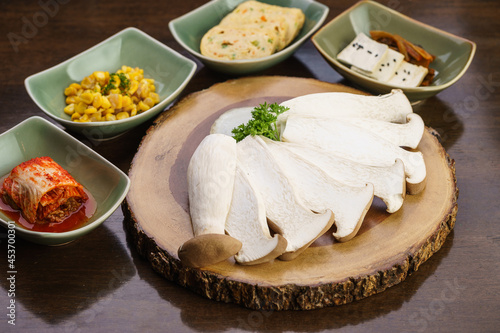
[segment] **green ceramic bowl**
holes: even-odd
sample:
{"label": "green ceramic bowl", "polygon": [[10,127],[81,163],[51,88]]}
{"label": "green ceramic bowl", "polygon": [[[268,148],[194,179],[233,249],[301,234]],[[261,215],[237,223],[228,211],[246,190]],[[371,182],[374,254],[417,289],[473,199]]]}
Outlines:
{"label": "green ceramic bowl", "polygon": [[[96,212],[84,226],[72,231],[57,233],[31,231],[16,225],[15,236],[35,243],[47,245],[61,245],[72,241],[88,233],[103,223],[120,205],[124,199],[130,187],[130,181],[127,175],[85,145],[43,118],[35,116],[24,121],[0,135],[0,177],[7,175],[17,165],[34,157],[49,156],[66,170],[91,193],[96,200],[97,204]],[[0,211],[0,224],[7,228],[10,219]]]}
{"label": "green ceramic bowl", "polygon": [[[476,47],[474,42],[461,38],[414,20],[398,12],[373,1],[361,1],[350,8],[329,22],[312,37],[313,44],[334,69],[347,79],[353,82],[368,91],[375,94],[385,94],[396,88],[402,89],[411,101],[414,102],[428,98],[447,88],[459,80],[469,67],[475,53]],[[437,57],[430,66],[438,72],[431,86],[411,88],[403,88],[386,84],[357,73],[337,60],[337,54],[353,40],[359,32],[363,32],[369,36],[369,30],[381,30],[400,35],[415,44],[420,45],[427,51]]]}
{"label": "green ceramic bowl", "polygon": [[[197,65],[191,60],[183,56],[136,28],[127,28],[85,51],[60,64],[29,77],[25,81],[25,86],[31,98],[47,115],[60,123],[67,129],[82,134],[95,140],[111,138],[123,133],[155,116],[165,109],[182,91],[194,75]],[[148,110],[135,116],[126,119],[107,122],[77,123],[71,121],[70,116],[64,113],[65,101],[64,90],[70,83],[78,82],[95,71],[105,71],[114,72],[122,67],[123,64],[144,69],[144,77],[155,79],[156,91],[160,97],[160,103]]]}
{"label": "green ceramic bowl", "polygon": [[208,67],[216,71],[233,75],[243,75],[258,72],[271,67],[291,56],[324,22],[329,12],[329,8],[323,4],[310,0],[261,0],[260,2],[287,7],[292,7],[299,8],[305,13],[305,22],[301,31],[292,43],[282,50],[269,56],[255,59],[235,60],[222,60],[210,58],[205,56],[200,53],[200,43],[203,36],[209,29],[216,25],[239,4],[245,0],[213,0],[186,14],[169,22],[169,28],[172,34],[179,44],[196,57]]}

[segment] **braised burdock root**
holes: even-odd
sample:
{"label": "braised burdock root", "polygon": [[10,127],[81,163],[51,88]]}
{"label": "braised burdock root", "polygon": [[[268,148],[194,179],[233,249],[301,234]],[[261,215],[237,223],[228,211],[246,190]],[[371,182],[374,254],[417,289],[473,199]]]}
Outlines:
{"label": "braised burdock root", "polygon": [[405,57],[405,61],[413,64],[422,66],[428,69],[428,72],[421,84],[421,86],[426,86],[430,85],[435,75],[435,70],[429,67],[430,63],[434,61],[435,57],[423,49],[423,48],[412,43],[398,35],[393,34],[383,31],[370,31],[370,34],[373,39],[379,42],[387,45],[392,49],[402,53]]}

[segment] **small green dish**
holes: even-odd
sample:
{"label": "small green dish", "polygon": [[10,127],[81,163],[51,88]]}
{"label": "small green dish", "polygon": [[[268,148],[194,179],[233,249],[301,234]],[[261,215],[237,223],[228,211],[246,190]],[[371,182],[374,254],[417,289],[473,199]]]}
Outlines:
{"label": "small green dish", "polygon": [[[81,134],[94,140],[107,139],[115,137],[152,118],[161,112],[182,92],[193,76],[196,70],[196,63],[185,57],[136,28],[127,28],[85,51],[53,67],[28,77],[25,81],[25,86],[29,95],[42,111],[67,129]],[[95,71],[107,71],[113,73],[124,65],[143,68],[145,78],[151,78],[155,80],[156,90],[160,97],[160,102],[149,110],[126,119],[111,121],[80,123],[71,121],[70,116],[64,113],[65,102],[64,89],[71,83],[78,82]]]}
{"label": "small green dish", "polygon": [[216,71],[233,75],[243,75],[258,72],[271,67],[291,56],[325,21],[329,11],[328,7],[320,3],[310,0],[263,0],[259,2],[286,7],[300,8],[304,12],[305,18],[305,22],[303,27],[299,34],[292,43],[282,50],[269,56],[255,59],[235,60],[222,60],[210,58],[205,56],[200,53],[200,42],[205,33],[211,28],[216,25],[230,12],[238,5],[246,0],[213,0],[188,13],[169,22],[169,28],[173,36],[180,45],[197,58],[208,67]]}
{"label": "small green dish", "polygon": [[[90,192],[97,202],[97,207],[95,213],[85,225],[75,230],[58,233],[30,231],[16,224],[15,235],[31,242],[46,245],[61,245],[72,241],[92,231],[104,222],[121,204],[129,190],[130,182],[128,176],[101,156],[50,122],[38,116],[33,116],[0,135],[0,177],[8,175],[13,168],[23,162],[35,157],[46,156],[50,157],[65,169]],[[10,218],[0,211],[0,225],[8,228]]]}
{"label": "small green dish", "polygon": [[[426,99],[449,87],[460,79],[468,68],[475,54],[476,46],[474,42],[453,35],[410,18],[398,12],[373,1],[361,1],[336,17],[319,30],[312,38],[312,42],[321,54],[338,73],[368,91],[375,94],[385,94],[396,88],[402,89],[410,100],[414,102]],[[337,54],[343,49],[355,38],[358,33],[363,32],[369,37],[369,30],[381,30],[399,35],[411,42],[421,46],[430,53],[436,56],[430,67],[436,70],[437,74],[430,86],[411,88],[404,88],[384,83],[355,72],[337,60]]]}

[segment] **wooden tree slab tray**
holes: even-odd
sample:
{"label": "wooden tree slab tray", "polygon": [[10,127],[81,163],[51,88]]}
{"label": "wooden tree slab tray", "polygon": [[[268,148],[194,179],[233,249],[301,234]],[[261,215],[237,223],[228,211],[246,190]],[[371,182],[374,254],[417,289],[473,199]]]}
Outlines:
{"label": "wooden tree slab tray", "polygon": [[375,199],[357,236],[347,243],[337,243],[329,231],[293,261],[275,261],[254,266],[242,266],[230,260],[202,269],[184,268],[177,257],[178,247],[193,236],[188,207],[186,169],[192,154],[219,115],[232,108],[284,101],[297,96],[312,93],[336,91],[362,93],[346,86],[302,78],[272,76],[234,79],[187,96],[158,118],[142,140],[130,169],[131,188],[123,206],[126,218],[125,225],[131,241],[159,274],[210,299],[238,304],[249,308],[270,310],[313,309],[348,303],[380,292],[404,280],[441,247],[454,225],[457,211],[458,189],[456,185],[454,162],[448,156],[431,129],[427,129],[418,148],[424,155],[428,174],[426,188],[419,195],[407,195],[403,207],[394,214],[386,213],[384,203]]}

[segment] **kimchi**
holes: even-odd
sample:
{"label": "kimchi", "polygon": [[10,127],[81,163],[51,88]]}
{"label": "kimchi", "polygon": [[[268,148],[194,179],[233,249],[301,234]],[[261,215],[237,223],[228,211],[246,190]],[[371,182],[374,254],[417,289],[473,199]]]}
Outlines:
{"label": "kimchi", "polygon": [[85,192],[82,185],[77,182],[70,174],[50,157],[38,157],[22,163],[15,167],[4,181],[0,193],[6,203],[17,209],[21,210],[24,217],[28,222],[41,224],[57,222],[60,222],[76,211],[88,200],[88,196]]}

